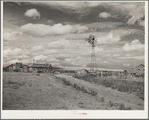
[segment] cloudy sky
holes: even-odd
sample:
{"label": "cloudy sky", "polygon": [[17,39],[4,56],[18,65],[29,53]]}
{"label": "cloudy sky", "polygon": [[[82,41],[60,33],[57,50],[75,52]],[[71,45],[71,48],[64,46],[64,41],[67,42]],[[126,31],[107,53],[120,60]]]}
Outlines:
{"label": "cloudy sky", "polygon": [[3,5],[3,59],[3,66],[8,65],[17,62],[27,63],[31,63],[35,58],[37,63],[50,63],[54,66],[65,67],[83,67],[85,68],[90,66],[91,58],[91,45],[84,40],[90,36],[88,35],[95,35],[97,40],[96,49],[95,47],[97,66],[100,68],[116,68],[123,69],[135,65],[144,64],[144,49],[145,33],[144,29],[145,9],[145,4],[142,2],[94,2],[96,1],[88,2],[43,2],[4,2]]}

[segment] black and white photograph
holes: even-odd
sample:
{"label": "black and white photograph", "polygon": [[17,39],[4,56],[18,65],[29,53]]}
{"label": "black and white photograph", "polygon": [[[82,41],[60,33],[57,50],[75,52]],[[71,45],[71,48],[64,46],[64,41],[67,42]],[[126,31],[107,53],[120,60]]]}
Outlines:
{"label": "black and white photograph", "polygon": [[25,1],[21,2],[17,1],[7,2],[3,1],[2,5],[1,24],[2,22],[1,45],[1,58],[2,62],[1,75],[2,111],[28,111],[33,112],[34,110],[43,111],[71,111],[74,116],[86,117],[90,114],[86,110],[103,111],[125,111],[123,112],[143,111],[147,110],[146,108],[148,100],[147,96],[148,88],[148,54],[146,54],[148,51],[148,33],[146,28],[148,27],[148,12],[146,12],[146,5],[149,2],[141,1],[111,1],[107,2],[101,1]]}

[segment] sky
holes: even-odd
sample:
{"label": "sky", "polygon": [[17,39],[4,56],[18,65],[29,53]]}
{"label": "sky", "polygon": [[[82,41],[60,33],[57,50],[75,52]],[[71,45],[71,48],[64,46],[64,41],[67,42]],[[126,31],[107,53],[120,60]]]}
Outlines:
{"label": "sky", "polygon": [[89,35],[95,35],[97,42],[95,49],[96,57],[96,63],[98,68],[121,69],[126,69],[129,67],[141,64],[144,64],[144,54],[145,28],[144,30],[145,22],[145,2],[99,2],[95,1],[85,2],[53,2],[44,1],[42,2],[4,2],[3,5],[3,42],[2,40],[3,48],[3,65],[6,66],[17,62],[21,62],[25,64],[30,63],[35,59],[37,63],[51,64],[58,67],[71,67],[86,68],[90,67],[91,59],[91,46],[85,39],[89,37]]}

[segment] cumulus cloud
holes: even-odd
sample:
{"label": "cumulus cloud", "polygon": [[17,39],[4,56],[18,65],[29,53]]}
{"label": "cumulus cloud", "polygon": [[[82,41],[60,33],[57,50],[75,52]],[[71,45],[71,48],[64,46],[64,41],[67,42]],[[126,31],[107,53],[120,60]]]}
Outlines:
{"label": "cumulus cloud", "polygon": [[119,59],[123,59],[126,60],[131,59],[144,60],[144,56],[138,56],[128,57],[124,56],[126,57],[119,57]]}
{"label": "cumulus cloud", "polygon": [[123,46],[123,50],[126,51],[143,51],[144,49],[144,44],[142,44],[138,41],[140,40],[135,39],[137,40],[133,40],[131,43],[127,43]]}
{"label": "cumulus cloud", "polygon": [[144,56],[137,56],[133,57],[134,59],[143,60],[144,60]]}
{"label": "cumulus cloud", "polygon": [[129,68],[130,64],[128,62],[127,64],[125,63],[124,62],[123,66],[128,66]]}
{"label": "cumulus cloud", "polygon": [[20,56],[15,56],[15,58],[20,59],[28,59],[30,57],[27,55],[18,55]]}
{"label": "cumulus cloud", "polygon": [[[75,12],[79,13],[83,13],[84,9],[84,8],[95,7],[103,3],[99,2],[72,2],[74,1],[70,2],[57,2],[51,1],[53,2],[30,2],[33,4],[45,5],[59,9],[63,10],[66,9],[79,10]],[[67,12],[69,12],[68,10]]]}
{"label": "cumulus cloud", "polygon": [[130,34],[133,34],[139,31],[140,30],[132,29],[119,29],[115,30],[112,30],[113,35],[122,37],[123,36]]}
{"label": "cumulus cloud", "polygon": [[24,34],[22,32],[14,31],[10,30],[12,29],[8,29],[6,30],[5,28],[3,35],[3,39],[6,40],[15,40],[19,37],[17,36]]}
{"label": "cumulus cloud", "polygon": [[35,56],[35,60],[39,61],[42,60],[47,60],[48,58],[49,57],[42,55],[38,55],[40,56]]}
{"label": "cumulus cloud", "polygon": [[128,20],[127,23],[130,24],[135,24],[136,21],[141,19],[145,14],[145,6],[144,2],[114,2],[110,3],[112,2],[109,3],[108,2],[104,3],[105,8],[106,7],[109,7],[109,5],[111,9],[117,13],[118,12],[121,14],[125,15],[130,18]]}
{"label": "cumulus cloud", "polygon": [[124,55],[127,57],[128,57],[132,56],[129,54]]}
{"label": "cumulus cloud", "polygon": [[31,10],[27,10],[24,15],[28,17],[33,17],[35,20],[37,17],[40,18],[40,13],[35,9],[29,9]]}
{"label": "cumulus cloud", "polygon": [[60,61],[53,56],[52,57],[51,56],[46,60],[48,61],[52,61],[57,62]]}
{"label": "cumulus cloud", "polygon": [[86,43],[88,42],[77,40],[69,40],[63,39],[59,39],[59,40],[49,43],[49,45],[47,46],[52,47],[61,48],[59,47],[64,48],[81,48],[89,44]]}
{"label": "cumulus cloud", "polygon": [[21,62],[17,59],[13,59],[13,60],[8,61],[4,64],[13,64],[17,62]]}
{"label": "cumulus cloud", "polygon": [[113,54],[114,57],[116,57],[120,56],[120,54]]}
{"label": "cumulus cloud", "polygon": [[5,55],[12,51],[12,49],[8,48],[10,49],[3,50],[3,54]]}
{"label": "cumulus cloud", "polygon": [[104,12],[103,12],[99,14],[99,17],[102,18],[107,18],[111,16],[110,13]]}
{"label": "cumulus cloud", "polygon": [[55,53],[59,53],[61,52],[56,49],[49,49],[51,50],[46,49],[45,51],[44,49],[44,54],[51,54]]}
{"label": "cumulus cloud", "polygon": [[17,33],[11,32],[9,33],[5,33],[3,34],[3,38],[6,40],[15,40],[17,35],[15,34]]}
{"label": "cumulus cloud", "polygon": [[86,58],[79,56],[75,58],[74,57],[70,58],[66,58],[65,61],[70,64],[72,65],[79,66],[77,65],[84,66],[85,65],[89,62]]}
{"label": "cumulus cloud", "polygon": [[[129,19],[127,23],[130,24],[135,24],[136,21],[139,20],[144,16],[145,12],[144,6],[137,4],[133,6],[132,6],[131,11],[130,9],[129,13],[132,17]],[[132,9],[133,7],[134,9],[133,11]]]}
{"label": "cumulus cloud", "polygon": [[109,44],[119,42],[121,39],[119,35],[115,36],[114,35],[112,31],[108,34],[109,35],[98,37],[97,38],[97,44]]}
{"label": "cumulus cloud", "polygon": [[18,59],[14,58],[16,59],[12,59],[6,62],[3,63],[6,65],[13,64],[17,62],[19,62],[25,64],[29,63],[31,60],[29,59],[23,59],[21,60],[17,58]]}
{"label": "cumulus cloud", "polygon": [[5,56],[9,56],[9,55],[13,56],[22,54],[23,53],[22,49],[18,48],[14,48],[16,49],[11,50],[13,49],[7,49],[3,51],[3,53]]}
{"label": "cumulus cloud", "polygon": [[52,26],[41,24],[34,24],[28,23],[28,24],[21,26],[21,30],[24,32],[29,33],[27,34],[32,34],[38,36],[52,35],[59,34],[64,34],[73,33],[78,32],[76,33],[81,33],[89,29],[85,26],[75,25],[63,25],[60,23],[56,24]]}
{"label": "cumulus cloud", "polygon": [[4,62],[5,63],[7,64],[7,60],[9,62],[10,61],[16,59],[14,60],[19,59],[20,62],[22,59],[22,62],[25,62],[27,58],[29,60],[30,57],[26,54],[28,54],[28,51],[20,49],[21,48],[9,49],[11,48],[3,50],[3,54]]}
{"label": "cumulus cloud", "polygon": [[23,50],[22,52],[22,49],[16,48],[14,50],[9,53],[12,55],[18,55],[22,54]]}
{"label": "cumulus cloud", "polygon": [[[58,55],[63,57],[64,55],[60,53],[66,53],[70,55],[76,54],[80,53],[78,54],[86,55],[91,53],[91,45],[89,44],[84,40],[83,41],[81,40],[69,40],[59,39],[59,40],[49,43],[48,47],[49,46],[50,47],[54,47],[60,50],[56,52],[61,54]],[[97,53],[103,51],[103,48],[102,47],[98,47],[98,45],[95,49],[95,53]],[[55,50],[54,51],[55,53]]]}
{"label": "cumulus cloud", "polygon": [[43,45],[38,45],[40,46],[35,46],[30,50],[35,52],[37,51],[40,51],[44,49]]}
{"label": "cumulus cloud", "polygon": [[[64,2],[32,2],[32,4],[46,5],[52,7],[57,8],[55,9],[60,9],[64,12],[69,13],[73,13],[73,10],[75,10],[75,12],[81,14],[81,15],[83,14],[85,15],[89,13],[89,10],[86,9],[90,9],[94,7],[101,6],[106,8],[111,9],[112,12],[117,14],[117,13],[127,16],[127,18],[129,18],[127,22],[129,24],[135,24],[136,21],[141,19],[144,16],[145,12],[145,6],[144,2],[94,2],[96,1],[92,2],[85,2],[81,1],[83,2],[66,2],[68,3]],[[107,14],[103,15],[106,16],[106,15]],[[69,9],[71,10],[66,10]]]}

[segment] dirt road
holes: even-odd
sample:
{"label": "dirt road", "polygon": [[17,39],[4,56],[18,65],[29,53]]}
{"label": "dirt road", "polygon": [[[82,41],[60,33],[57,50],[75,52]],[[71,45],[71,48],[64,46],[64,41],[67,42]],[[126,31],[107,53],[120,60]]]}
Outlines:
{"label": "dirt road", "polygon": [[[117,100],[117,107],[115,102],[108,100],[108,96],[107,98],[106,95],[99,99],[99,96],[92,96],[91,94],[85,93],[69,85],[65,85],[61,79],[56,79],[56,77],[48,74],[40,74],[40,76],[35,75],[37,74],[32,75],[32,73],[4,73],[3,76],[3,110],[79,110],[83,109],[92,110],[104,110],[117,109],[121,109],[122,105],[118,98],[116,98]],[[127,101],[127,103],[130,102],[129,106],[133,109],[143,109],[143,100],[137,99],[135,103],[136,105],[131,106],[131,102],[134,102],[134,100]],[[104,88],[108,90],[108,89],[110,88]]]}

